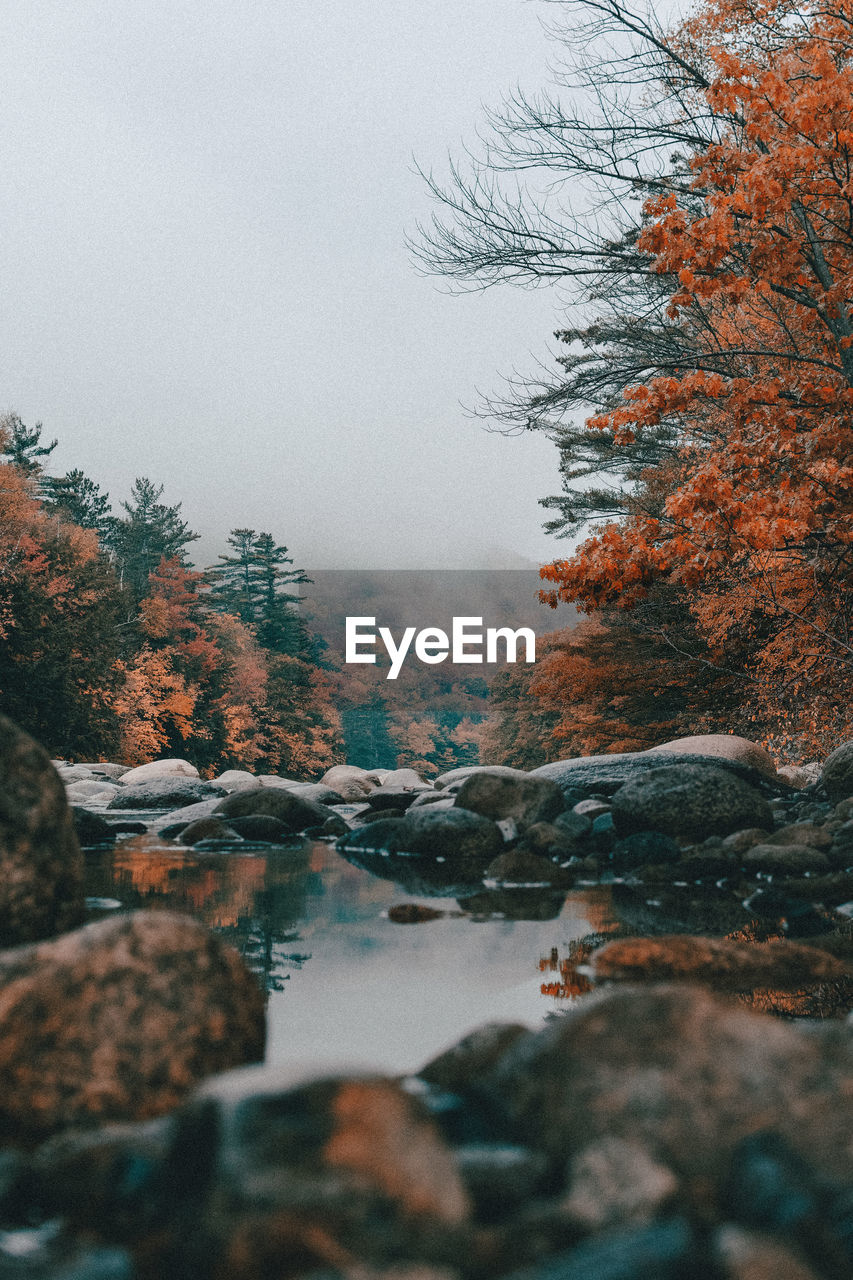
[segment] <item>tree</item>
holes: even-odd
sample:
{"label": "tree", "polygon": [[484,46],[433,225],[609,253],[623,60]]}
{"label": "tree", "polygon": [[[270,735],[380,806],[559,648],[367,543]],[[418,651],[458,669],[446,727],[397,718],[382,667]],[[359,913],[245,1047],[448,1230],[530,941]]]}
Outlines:
{"label": "tree", "polygon": [[0,428],[4,441],[2,453],[23,475],[37,480],[43,470],[41,459],[48,457],[58,444],[55,438],[50,444],[44,445],[40,441],[44,425],[39,422],[32,428],[27,428],[17,413],[6,413],[0,420]]}
{"label": "tree", "polygon": [[298,612],[299,597],[289,589],[293,586],[310,582],[304,570],[287,568],[294,563],[285,546],[277,544],[269,533],[242,528],[231,531],[227,542],[233,551],[219,556],[219,563],[206,572],[211,585],[210,598],[217,608],[240,617],[243,622],[254,627],[259,643],[270,652],[305,657],[308,646],[307,632]]}
{"label": "tree", "polygon": [[107,544],[115,563],[120,582],[127,587],[136,601],[140,601],[147,592],[149,576],[162,559],[176,558],[183,564],[186,560],[186,547],[200,536],[190,530],[180,514],[181,503],[169,506],[160,501],[165,486],[155,486],[148,478],[136,478],[131,491],[130,500],[122,503],[126,515],[115,520],[109,532]]}
{"label": "tree", "polygon": [[[469,185],[466,205],[456,184],[455,228],[432,231],[432,262],[485,277],[561,275],[583,285],[588,307],[609,287],[609,318],[562,331],[574,348],[562,362],[570,377],[526,396],[530,422],[556,431],[568,486],[580,478],[582,449],[616,478],[620,491],[608,510],[604,494],[559,501],[566,528],[589,514],[610,517],[571,557],[545,567],[552,600],[570,599],[591,610],[614,604],[629,609],[671,587],[690,592],[690,617],[719,663],[739,667],[757,726],[778,731],[793,749],[817,750],[850,725],[845,689],[853,661],[850,583],[853,569],[853,317],[849,310],[853,264],[850,173],[853,150],[853,17],[847,0],[827,6],[773,0],[757,9],[742,0],[711,0],[671,33],[604,0],[584,7],[630,42],[598,94],[609,107],[584,129],[553,102],[517,103],[487,160],[517,171],[526,165],[599,179],[601,216],[576,249],[570,219],[557,231],[519,197],[515,210]],[[581,430],[559,419],[584,391],[600,408]],[[645,202],[626,219],[628,186]],[[629,304],[639,296],[649,299],[645,311]],[[475,233],[488,244],[477,259]]]}
{"label": "tree", "polygon": [[57,478],[47,478],[43,484],[43,504],[46,511],[82,528],[94,531],[104,544],[108,542],[114,526],[109,495],[101,491],[99,486],[79,469],[74,469]]}

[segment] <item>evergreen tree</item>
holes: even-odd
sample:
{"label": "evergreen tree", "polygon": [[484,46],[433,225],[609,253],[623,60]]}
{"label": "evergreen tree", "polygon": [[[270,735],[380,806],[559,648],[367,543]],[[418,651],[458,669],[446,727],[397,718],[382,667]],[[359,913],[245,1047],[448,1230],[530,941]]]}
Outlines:
{"label": "evergreen tree", "polygon": [[192,531],[180,515],[181,503],[169,506],[160,502],[164,485],[156,486],[148,478],[136,478],[131,492],[130,501],[121,503],[126,515],[113,521],[107,539],[107,545],[114,559],[120,582],[130,591],[137,602],[147,595],[149,575],[156,569],[161,560],[176,558],[180,564],[187,564],[185,547],[200,536]]}
{"label": "evergreen tree", "polygon": [[108,542],[115,523],[108,494],[102,492],[99,486],[79,469],[75,469],[58,478],[49,478],[44,483],[43,505],[50,514],[57,515],[79,527],[95,531],[103,543]]}
{"label": "evergreen tree", "polygon": [[254,628],[260,645],[271,652],[293,656],[306,656],[309,645],[306,629],[297,609],[299,597],[288,588],[311,581],[302,569],[289,568],[293,563],[286,546],[277,544],[270,533],[241,528],[232,530],[228,540],[233,553],[220,555],[219,564],[208,570],[207,576],[211,584],[211,604],[220,611],[234,614]]}
{"label": "evergreen tree", "polygon": [[43,424],[39,422],[32,428],[28,428],[17,414],[9,413],[0,418],[0,433],[4,439],[2,453],[8,461],[25,475],[38,480],[43,470],[41,459],[50,455],[59,442],[55,439],[48,445],[41,444]]}

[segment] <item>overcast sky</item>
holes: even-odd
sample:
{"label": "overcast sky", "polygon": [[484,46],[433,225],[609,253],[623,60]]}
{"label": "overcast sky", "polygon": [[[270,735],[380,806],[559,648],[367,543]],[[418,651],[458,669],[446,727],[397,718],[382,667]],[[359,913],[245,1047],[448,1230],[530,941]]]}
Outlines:
{"label": "overcast sky", "polygon": [[50,469],[83,468],[119,502],[137,474],[160,481],[204,539],[197,560],[213,560],[231,526],[265,528],[294,551],[298,562],[317,567],[435,567],[489,563],[489,549],[538,560],[565,552],[565,544],[544,537],[538,497],[558,490],[556,452],[544,438],[490,435],[460,407],[545,355],[557,317],[552,293],[507,288],[459,297],[415,272],[403,238],[431,209],[412,159],[440,168],[464,138],[472,142],[483,110],[518,82],[532,89],[546,81],[549,50],[535,0],[203,0],[31,0],[5,7],[0,44],[0,282],[0,409],[13,409],[61,440]]}

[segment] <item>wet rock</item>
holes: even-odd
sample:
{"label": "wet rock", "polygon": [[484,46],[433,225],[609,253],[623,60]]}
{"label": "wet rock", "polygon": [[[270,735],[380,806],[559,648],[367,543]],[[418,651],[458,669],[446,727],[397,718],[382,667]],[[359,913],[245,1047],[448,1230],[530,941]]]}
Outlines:
{"label": "wet rock", "polygon": [[676,739],[649,749],[649,753],[664,753],[699,756],[736,762],[754,769],[771,780],[776,778],[777,772],[775,762],[763,746],[745,738],[726,734],[707,734]]}
{"label": "wet rock", "polygon": [[768,842],[770,832],[764,828],[752,827],[735,831],[725,837],[722,842],[722,847],[724,851],[733,855],[741,854],[755,845]]}
{"label": "wet rock", "polygon": [[830,870],[830,861],[821,850],[810,845],[764,843],[752,846],[742,856],[742,865],[747,872],[761,871],[793,875],[800,875],[808,873],[821,873]]}
{"label": "wet rock", "polygon": [[310,827],[321,826],[335,814],[327,807],[305,799],[288,789],[260,787],[254,790],[241,790],[233,793],[220,802],[213,811],[215,815],[227,819],[232,826],[234,820],[260,815],[277,819],[283,826],[286,834],[294,834]]}
{"label": "wet rock", "polygon": [[413,924],[429,922],[445,917],[446,912],[413,903],[393,905],[388,911],[388,919],[394,923],[403,924]]}
{"label": "wet rock", "polygon": [[503,850],[504,841],[496,824],[488,819],[465,809],[438,810],[430,806],[411,811],[403,818],[402,847],[412,854],[420,853],[480,863],[484,868]]}
{"label": "wet rock", "polygon": [[83,807],[73,806],[72,813],[75,832],[81,847],[86,848],[113,842],[116,837],[116,830],[101,815],[91,812]]}
{"label": "wet rock", "polygon": [[[584,798],[596,796],[611,797],[622,786],[663,765],[659,754],[652,751],[638,752],[572,758],[543,765],[532,771],[532,776],[550,778],[558,784],[565,795],[574,797],[568,802],[575,804]],[[739,762],[718,757],[702,757],[691,754],[679,755],[668,753],[667,766],[683,765],[700,767],[704,764],[729,773],[754,786],[760,785],[763,777],[756,770]]]}
{"label": "wet rock", "polygon": [[725,1224],[716,1234],[714,1242],[714,1252],[727,1280],[821,1280],[820,1275],[784,1243],[775,1238],[745,1229],[732,1224]]}
{"label": "wet rock", "polygon": [[562,1205],[568,1216],[584,1230],[590,1232],[631,1224],[645,1223],[657,1216],[675,1199],[679,1188],[678,1180],[672,1170],[653,1158],[643,1145],[618,1138],[604,1138],[586,1148],[571,1159],[568,1181],[569,1191]]}
{"label": "wet rock", "polygon": [[122,784],[127,785],[134,785],[156,779],[169,777],[174,778],[180,777],[199,780],[199,774],[198,769],[186,760],[178,758],[170,758],[150,762],[130,769],[122,775]]}
{"label": "wet rock", "polygon": [[588,814],[580,813],[575,809],[562,812],[554,820],[553,825],[565,832],[573,838],[580,840],[592,830],[592,820]]}
{"label": "wet rock", "polygon": [[627,870],[644,866],[679,862],[681,858],[681,849],[675,840],[659,831],[638,831],[616,841],[610,852],[610,863],[614,870]]}
{"label": "wet rock", "polygon": [[853,1139],[853,1111],[845,1100],[853,1060],[853,1044],[842,1038],[823,1039],[803,1034],[790,1024],[750,1012],[699,987],[698,986],[615,987],[587,998],[543,1031],[520,1039],[479,1082],[482,1090],[506,1106],[519,1138],[562,1159],[605,1137],[641,1143],[653,1158],[672,1169],[703,1216],[727,1172],[737,1143],[755,1129],[756,1119],[777,1129],[821,1174],[844,1179],[849,1175],[849,1145]]}
{"label": "wet rock", "polygon": [[561,789],[552,780],[524,775],[520,777],[510,777],[478,772],[470,775],[464,780],[455,797],[456,806],[482,815],[495,821],[513,819],[519,830],[536,823],[550,821],[563,811],[565,804]]}
{"label": "wet rock", "polygon": [[190,822],[210,816],[220,803],[220,797],[213,796],[207,799],[190,804],[171,811],[160,818],[155,824],[155,828],[159,834],[172,836],[178,833]]}
{"label": "wet rock", "polygon": [[48,937],[75,926],[84,918],[83,860],[63,785],[44,748],[7,718],[0,715],[0,945],[7,946]]}
{"label": "wet rock", "polygon": [[786,826],[767,836],[760,842],[772,845],[804,845],[826,850],[832,843],[832,832],[824,825],[819,825],[813,822],[798,822]]}
{"label": "wet rock", "polygon": [[592,955],[590,961],[596,980],[649,981],[693,979],[720,990],[739,991],[760,987],[793,990],[848,978],[852,972],[844,962],[817,949],[784,940],[754,943],[681,935],[659,937],[619,939],[607,944]]}
{"label": "wet rock", "polygon": [[469,1034],[425,1065],[418,1073],[419,1078],[448,1093],[466,1093],[477,1085],[482,1076],[492,1069],[509,1049],[523,1037],[528,1037],[533,1034],[521,1023],[487,1023]]}
{"label": "wet rock", "polygon": [[0,953],[0,1132],[8,1139],[30,1141],[70,1126],[88,1127],[108,1120],[149,1118],[173,1108],[203,1076],[262,1057],[265,1031],[262,993],[239,955],[195,921],[165,912],[142,912],[103,920],[54,941]]}
{"label": "wet rock", "polygon": [[524,850],[518,849],[505,852],[488,865],[484,875],[486,881],[506,886],[516,885],[529,886],[546,885],[569,888],[573,885],[575,877],[572,872],[559,866],[545,858]]}
{"label": "wet rock", "polygon": [[107,810],[150,809],[167,809],[200,801],[221,794],[221,790],[208,783],[178,774],[161,776],[153,776],[147,780],[122,785],[107,805]]}
{"label": "wet rock", "polygon": [[320,780],[321,784],[330,788],[340,795],[344,801],[349,803],[361,801],[373,790],[376,783],[372,781],[367,771],[356,766],[348,765],[336,765],[329,768]]}
{"label": "wet rock", "polygon": [[281,843],[290,839],[292,834],[287,825],[279,819],[267,814],[252,814],[242,817],[237,817],[230,819],[227,825],[244,840],[273,844]]}
{"label": "wet rock", "polygon": [[198,819],[190,823],[180,832],[179,843],[188,846],[196,845],[201,841],[210,839],[221,840],[240,838],[235,831],[217,818],[211,816]]}
{"label": "wet rock", "polygon": [[350,829],[346,821],[339,815],[334,815],[327,819],[320,829],[319,835],[323,838],[336,838],[346,835]]}
{"label": "wet rock", "polygon": [[567,890],[552,887],[506,886],[457,897],[458,904],[462,910],[478,919],[486,919],[491,917],[515,920],[545,921],[558,918],[566,902]]}
{"label": "wet rock", "polygon": [[[569,827],[551,822],[537,822],[526,829],[520,842],[518,848],[527,852],[557,858],[567,859],[580,854],[584,848],[582,841],[577,835],[573,835]],[[591,824],[587,823],[587,831],[591,828]]]}
{"label": "wet rock", "polygon": [[760,792],[737,776],[714,765],[689,763],[659,767],[625,784],[613,796],[613,818],[617,831],[623,835],[642,830],[654,829],[675,837],[702,839],[713,834],[726,835],[745,827],[774,826],[767,802]]}
{"label": "wet rock", "polygon": [[853,741],[844,742],[832,752],[824,763],[820,779],[820,783],[831,803],[836,804],[853,796]]}

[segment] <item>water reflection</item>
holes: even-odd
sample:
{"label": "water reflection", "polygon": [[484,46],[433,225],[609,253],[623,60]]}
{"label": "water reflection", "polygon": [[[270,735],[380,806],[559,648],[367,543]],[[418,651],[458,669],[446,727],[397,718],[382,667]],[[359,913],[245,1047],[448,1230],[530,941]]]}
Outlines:
{"label": "water reflection", "polygon": [[326,844],[307,842],[286,847],[224,853],[185,849],[150,835],[134,837],[89,853],[87,893],[93,898],[118,898],[126,908],[168,909],[195,915],[235,944],[262,979],[269,996],[269,1058],[318,1064],[380,1065],[385,1071],[411,1071],[480,1023],[491,1020],[520,1021],[532,1026],[542,1021],[554,1003],[540,992],[539,956],[613,925],[607,914],[608,890],[595,889],[564,895],[540,911],[530,908],[495,911],[496,902],[437,896],[435,885],[425,902],[442,916],[407,929],[387,915],[401,899],[399,886],[345,860]]}

